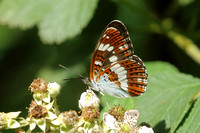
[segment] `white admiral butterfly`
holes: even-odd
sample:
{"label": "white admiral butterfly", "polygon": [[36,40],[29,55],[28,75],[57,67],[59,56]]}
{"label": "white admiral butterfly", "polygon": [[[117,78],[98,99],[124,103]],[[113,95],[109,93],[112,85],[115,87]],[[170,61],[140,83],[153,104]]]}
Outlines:
{"label": "white admiral butterfly", "polygon": [[133,46],[131,41],[127,30],[124,24],[117,20],[113,20],[115,21],[110,22],[103,32],[94,51],[90,67],[90,78],[85,78],[84,81],[91,89],[117,97],[123,97],[138,96],[145,92],[147,84],[147,77],[148,77],[145,66],[142,60],[137,56],[133,54]]}

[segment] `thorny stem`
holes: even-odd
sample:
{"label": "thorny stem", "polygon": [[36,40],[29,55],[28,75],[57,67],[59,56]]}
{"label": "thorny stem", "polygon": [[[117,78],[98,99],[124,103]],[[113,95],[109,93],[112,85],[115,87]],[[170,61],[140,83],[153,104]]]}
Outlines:
{"label": "thorny stem", "polygon": [[53,105],[53,106],[55,110],[56,115],[58,116],[60,112],[59,113],[59,109],[57,103],[56,97],[53,97],[54,102]]}
{"label": "thorny stem", "polygon": [[191,39],[190,39],[185,36],[178,33],[174,31],[169,31],[167,35],[171,40],[173,40],[176,45],[180,48],[186,52],[186,54],[188,54],[193,60],[199,64],[200,64],[200,50]]}

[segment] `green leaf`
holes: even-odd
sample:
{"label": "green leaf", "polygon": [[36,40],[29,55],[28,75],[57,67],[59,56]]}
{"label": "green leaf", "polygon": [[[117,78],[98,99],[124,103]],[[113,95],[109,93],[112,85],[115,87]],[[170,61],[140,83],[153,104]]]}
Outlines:
{"label": "green leaf", "polygon": [[190,4],[196,0],[178,0],[179,4],[182,6],[186,6]]}
{"label": "green leaf", "polygon": [[156,61],[155,62],[151,63],[153,62],[146,62],[145,65],[147,67],[147,71],[149,75],[150,74],[161,72],[178,72],[178,69],[174,66],[166,62]]}
{"label": "green leaf", "polygon": [[0,4],[0,23],[8,25],[12,27],[18,27],[24,29],[30,28],[36,25],[39,29],[39,33],[41,40],[45,43],[62,43],[64,40],[72,38],[79,34],[87,25],[92,17],[97,6],[98,0],[61,0],[13,0],[3,0]]}
{"label": "green leaf", "polygon": [[189,132],[195,133],[199,133],[200,131],[200,112],[199,114],[200,106],[200,98],[198,98],[194,105],[194,107],[193,107],[191,112],[190,113],[188,117],[184,123],[179,129],[177,132],[178,133],[191,133]]}
{"label": "green leaf", "polygon": [[[200,79],[192,77],[191,75],[184,74],[179,72],[171,65],[167,63],[159,62],[153,63],[146,63],[147,68],[149,76],[147,90],[142,96],[130,98],[115,98],[107,95],[108,102],[110,105],[119,104],[123,106],[127,109],[137,109],[140,113],[139,120],[138,124],[142,122],[147,122],[153,127],[155,132],[174,132],[177,128],[180,123],[184,118],[191,106],[191,102],[194,98],[196,94],[200,92]],[[104,109],[102,112],[108,112],[108,107],[107,109],[106,104],[104,101],[103,105]]]}
{"label": "green leaf", "polygon": [[43,42],[50,43],[59,43],[63,42],[66,38],[71,38],[75,36],[80,33],[83,29],[89,22],[89,21],[92,17],[97,4],[98,0],[67,0],[63,1],[58,1],[51,11],[44,19],[39,25],[39,34]]}
{"label": "green leaf", "polygon": [[36,24],[41,21],[41,20],[46,14],[50,12],[54,4],[56,4],[56,0],[55,1],[49,0],[13,0],[2,0],[0,4],[0,23],[8,25],[12,27],[18,27],[22,29],[25,29],[33,27]]}

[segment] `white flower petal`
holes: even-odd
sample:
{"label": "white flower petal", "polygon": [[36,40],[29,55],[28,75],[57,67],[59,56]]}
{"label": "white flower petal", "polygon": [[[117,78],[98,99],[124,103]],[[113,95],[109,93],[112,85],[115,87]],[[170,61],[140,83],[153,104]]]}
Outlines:
{"label": "white flower petal", "polygon": [[105,125],[110,129],[117,129],[118,128],[116,119],[111,115],[107,113],[104,113],[103,116],[103,120]]}
{"label": "white flower petal", "polygon": [[52,108],[54,101],[50,102],[52,103],[48,103],[47,105],[44,106],[48,109],[46,110],[50,110]]}
{"label": "white flower petal", "polygon": [[133,126],[137,124],[137,122],[139,115],[139,111],[137,110],[128,110],[130,111],[126,111],[124,115],[124,122],[130,125],[131,126]]}
{"label": "white flower petal", "polygon": [[154,133],[153,129],[149,127],[143,126],[141,126],[138,131],[138,133]]}
{"label": "white flower petal", "polygon": [[29,128],[31,131],[36,127],[36,123],[34,121],[30,121]]}
{"label": "white flower petal", "polygon": [[43,93],[43,99],[42,100],[46,103],[50,103],[50,94],[48,93]]}
{"label": "white flower petal", "polygon": [[8,121],[8,128],[16,128],[20,127],[20,125],[16,120],[10,119]]}
{"label": "white flower petal", "polygon": [[79,102],[79,108],[82,109],[85,107],[86,102],[85,97],[87,93],[85,92],[84,91],[81,95]]}
{"label": "white flower petal", "polygon": [[17,111],[19,112],[11,112],[7,113],[7,117],[10,118],[17,118],[21,112],[22,111]]}
{"label": "white flower petal", "polygon": [[46,121],[43,119],[39,119],[37,120],[36,121],[36,122],[39,128],[44,132],[45,132],[46,126]]}
{"label": "white flower petal", "polygon": [[51,123],[54,125],[60,125],[60,121],[57,119],[53,120]]}
{"label": "white flower petal", "polygon": [[48,110],[48,114],[47,119],[51,119],[52,120],[57,118],[57,116],[53,113],[49,111]]}
{"label": "white flower petal", "polygon": [[42,104],[42,100],[41,97],[42,99],[42,94],[38,93],[34,94],[33,93],[33,97],[37,104],[37,105],[41,105]]}
{"label": "white flower petal", "polygon": [[82,109],[86,107],[87,106],[92,106],[99,107],[100,100],[99,99],[96,95],[92,90],[88,89],[88,91],[87,89],[85,93],[84,91],[81,95],[79,102],[79,108]]}

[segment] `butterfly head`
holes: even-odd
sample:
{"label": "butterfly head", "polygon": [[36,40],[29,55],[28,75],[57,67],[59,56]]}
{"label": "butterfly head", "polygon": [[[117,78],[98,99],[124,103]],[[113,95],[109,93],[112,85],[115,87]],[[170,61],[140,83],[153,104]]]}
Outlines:
{"label": "butterfly head", "polygon": [[99,89],[97,85],[97,84],[92,81],[91,81],[89,77],[85,77],[84,79],[81,80],[87,85],[88,85],[89,89],[92,89],[96,91],[99,91]]}
{"label": "butterfly head", "polygon": [[82,79],[83,82],[89,86],[90,86],[90,82],[91,82],[89,78],[88,77],[84,77],[86,78]]}

